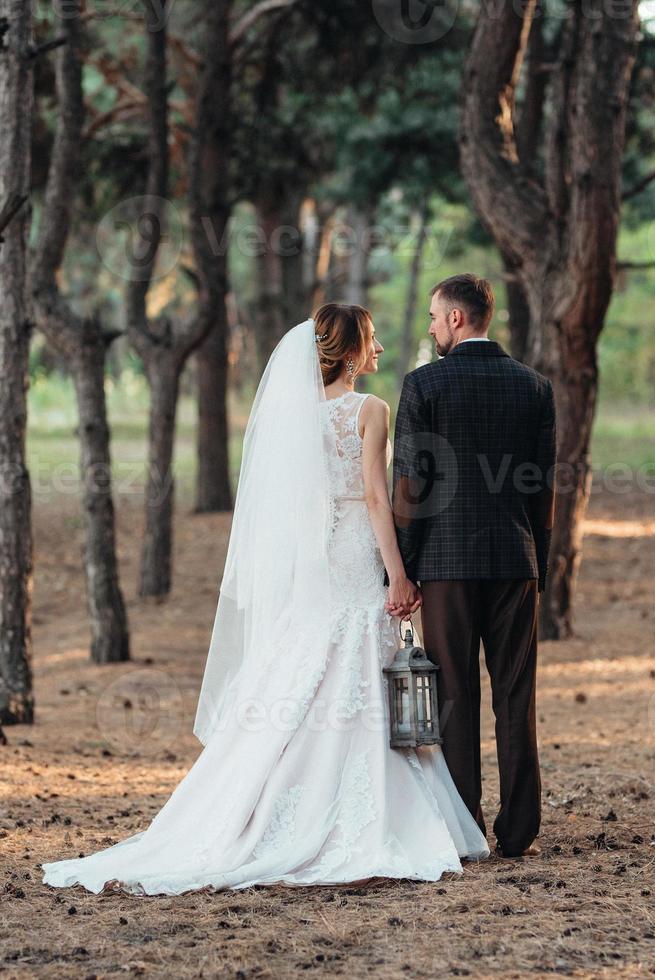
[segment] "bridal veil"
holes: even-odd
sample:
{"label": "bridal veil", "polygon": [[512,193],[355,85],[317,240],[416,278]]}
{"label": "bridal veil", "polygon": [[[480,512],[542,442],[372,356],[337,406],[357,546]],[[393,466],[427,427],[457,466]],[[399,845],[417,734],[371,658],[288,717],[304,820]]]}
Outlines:
{"label": "bridal veil", "polygon": [[[330,584],[327,548],[332,506],[329,471],[337,451],[321,421],[321,404],[325,399],[313,319],[296,326],[283,336],[271,356],[258,387],[244,437],[242,462],[225,567],[193,731],[205,746],[215,731],[227,725],[276,723],[293,729],[302,719],[303,703],[297,692],[312,689],[326,657],[329,636]],[[275,717],[261,718],[261,712],[275,712]]]}

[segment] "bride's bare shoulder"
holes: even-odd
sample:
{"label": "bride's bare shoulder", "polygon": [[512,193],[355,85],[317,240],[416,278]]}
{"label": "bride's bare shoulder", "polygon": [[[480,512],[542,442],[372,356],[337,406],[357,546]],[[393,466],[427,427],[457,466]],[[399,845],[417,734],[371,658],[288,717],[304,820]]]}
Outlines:
{"label": "bride's bare shoulder", "polygon": [[388,426],[390,415],[390,407],[384,400],[373,394],[369,394],[362,405],[359,418],[361,434],[365,431],[368,424]]}
{"label": "bride's bare shoulder", "polygon": [[389,413],[391,408],[385,400],[373,394],[368,394],[362,407],[362,414],[365,412],[370,415]]}

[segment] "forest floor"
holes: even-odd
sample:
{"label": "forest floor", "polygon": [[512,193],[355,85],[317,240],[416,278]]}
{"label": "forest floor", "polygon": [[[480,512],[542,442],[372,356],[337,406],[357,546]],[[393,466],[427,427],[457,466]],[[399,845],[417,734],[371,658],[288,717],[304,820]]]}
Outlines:
{"label": "forest floor", "polygon": [[[58,890],[42,885],[39,863],[97,850],[145,828],[197,756],[200,747],[190,732],[214,614],[229,525],[227,516],[195,516],[180,505],[176,525],[174,594],[165,605],[150,604],[136,598],[141,520],[139,494],[125,495],[118,502],[120,560],[132,633],[132,663],[102,667],[90,664],[80,561],[83,532],[75,495],[37,499],[35,537],[37,557],[34,602],[36,725],[7,729],[8,745],[0,749],[0,974],[5,978],[210,977],[262,980],[310,974],[384,978],[485,977],[642,977],[655,972],[655,494],[595,494],[588,519],[574,640],[541,645],[538,681],[538,728],[543,783],[542,856],[509,861],[493,856],[437,883],[382,880],[365,887],[259,888],[213,894],[190,893],[178,898],[93,895],[80,888]],[[484,806],[490,829],[499,798],[487,671],[482,666]]]}

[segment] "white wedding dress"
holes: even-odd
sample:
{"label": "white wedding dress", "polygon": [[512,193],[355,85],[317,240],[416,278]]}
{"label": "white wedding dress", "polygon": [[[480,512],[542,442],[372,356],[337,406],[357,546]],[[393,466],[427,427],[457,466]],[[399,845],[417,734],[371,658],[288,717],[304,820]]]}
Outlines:
{"label": "white wedding dress", "polygon": [[[322,425],[334,428],[339,459],[334,478],[341,480],[332,513],[329,552],[331,584],[330,634],[326,660],[319,660],[316,670],[303,673],[294,708],[301,721],[281,743],[273,730],[247,731],[233,726],[214,732],[196,762],[147,829],[93,855],[43,865],[45,884],[61,887],[79,884],[98,894],[106,884],[138,895],[177,894],[194,889],[241,889],[254,885],[281,883],[292,886],[333,884],[380,876],[436,882],[444,872],[461,872],[461,857],[484,858],[490,854],[487,842],[456,790],[439,745],[414,749],[390,748],[386,679],[382,672],[399,646],[398,621],[385,612],[384,568],[364,499],[359,413],[367,395],[351,392],[322,403]],[[270,668],[279,673],[284,664],[274,661]],[[261,677],[262,690],[275,679]]]}

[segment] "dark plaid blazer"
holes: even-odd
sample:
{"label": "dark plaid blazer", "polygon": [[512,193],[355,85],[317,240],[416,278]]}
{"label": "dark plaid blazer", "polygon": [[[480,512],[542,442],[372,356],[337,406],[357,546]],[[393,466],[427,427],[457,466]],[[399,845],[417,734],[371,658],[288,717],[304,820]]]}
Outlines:
{"label": "dark plaid blazer", "polygon": [[495,341],[468,341],[457,345],[446,357],[417,369],[405,377],[396,420],[393,471],[393,508],[399,545],[408,576],[415,582],[441,579],[537,578],[543,592],[554,511],[555,415],[552,385],[545,377],[509,356]]}

